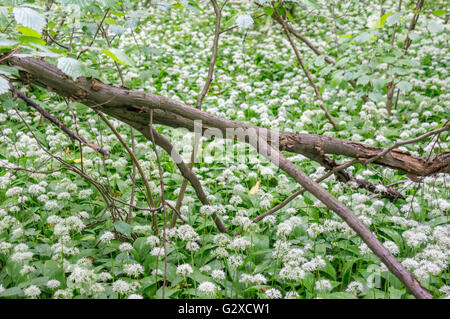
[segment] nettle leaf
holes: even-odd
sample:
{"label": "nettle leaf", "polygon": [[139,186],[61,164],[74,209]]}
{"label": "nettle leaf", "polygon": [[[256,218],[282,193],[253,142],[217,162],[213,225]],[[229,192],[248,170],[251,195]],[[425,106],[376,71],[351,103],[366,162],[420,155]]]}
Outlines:
{"label": "nettle leaf", "polygon": [[62,57],[58,59],[57,66],[60,70],[66,74],[74,79],[75,79],[83,75],[82,68],[82,63],[75,59],[71,58]]}
{"label": "nettle leaf", "polygon": [[4,94],[8,92],[10,88],[9,86],[9,82],[5,79],[2,77],[0,77],[0,95]]}
{"label": "nettle leaf", "polygon": [[398,88],[402,91],[406,93],[410,92],[412,90],[412,86],[409,82],[405,81],[400,81],[397,85]]}
{"label": "nettle leaf", "polygon": [[123,52],[122,51],[115,48],[111,48],[107,49],[102,49],[101,52],[102,52],[111,58],[115,61],[123,65],[130,65],[134,66],[134,61],[132,60]]}
{"label": "nettle leaf", "polygon": [[41,34],[42,30],[46,24],[46,22],[44,16],[38,12],[32,9],[28,8],[14,8],[13,11],[15,20],[19,24],[32,29]]}
{"label": "nettle leaf", "polygon": [[248,29],[252,27],[254,23],[253,19],[250,15],[246,14],[246,15],[238,15],[235,21],[238,26],[243,30]]}

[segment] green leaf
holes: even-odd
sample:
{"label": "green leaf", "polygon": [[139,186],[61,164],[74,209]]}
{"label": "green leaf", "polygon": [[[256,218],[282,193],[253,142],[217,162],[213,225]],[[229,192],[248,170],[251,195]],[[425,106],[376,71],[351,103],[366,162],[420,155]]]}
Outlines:
{"label": "green leaf", "polygon": [[370,80],[369,76],[365,75],[364,75],[360,77],[359,77],[357,81],[357,84],[366,85]]}
{"label": "green leaf", "polygon": [[266,15],[270,16],[274,13],[274,9],[271,7],[265,7],[264,11]]}
{"label": "green leaf", "polygon": [[30,28],[22,26],[18,26],[17,28],[19,32],[26,36],[34,37],[39,38],[41,38],[41,34],[36,31]]}
{"label": "green leaf", "polygon": [[17,23],[18,24],[32,29],[36,31],[40,34],[46,23],[44,16],[38,12],[32,9],[28,8],[13,8],[14,17]]}
{"label": "green leaf", "polygon": [[369,93],[368,97],[375,102],[377,102],[377,103],[382,101],[383,100],[383,96],[380,93],[376,92],[372,92],[370,93]]}
{"label": "green leaf", "polygon": [[116,221],[114,224],[114,228],[120,233],[127,236],[130,236],[131,234],[132,229],[130,225],[122,221]]}
{"label": "green leaf", "polygon": [[115,61],[123,65],[130,65],[134,66],[134,61],[132,60],[124,53],[122,51],[115,48],[111,48],[107,49],[102,49],[101,52],[102,52],[111,58]]}
{"label": "green leaf", "polygon": [[374,79],[372,83],[374,88],[378,90],[382,90],[384,88],[385,84],[385,80],[381,79]]}
{"label": "green leaf", "polygon": [[407,93],[411,91],[412,90],[412,86],[409,82],[405,81],[400,81],[397,85],[398,88],[405,93]]}
{"label": "green leaf", "polygon": [[15,68],[4,65],[0,65],[0,74],[2,74],[8,76],[12,75],[19,76],[18,70]]}
{"label": "green leaf", "polygon": [[393,14],[391,13],[386,13],[388,14],[384,14],[375,24],[374,27],[378,29],[381,28],[383,28],[387,18]]}
{"label": "green leaf", "polygon": [[9,86],[9,82],[5,79],[2,77],[0,77],[0,95],[4,94],[8,92],[10,88]]}
{"label": "green leaf", "polygon": [[23,290],[17,287],[13,287],[8,289],[7,289],[0,293],[0,297],[17,297],[22,296],[24,295]]}
{"label": "green leaf", "polygon": [[432,14],[438,17],[446,14],[447,12],[445,10],[439,9],[434,11],[433,10]]}
{"label": "green leaf", "polygon": [[295,24],[295,22],[290,12],[288,11],[290,10],[287,10],[285,11],[287,16],[292,23]]}
{"label": "green leaf", "polygon": [[62,57],[58,59],[57,66],[60,70],[66,74],[74,79],[75,79],[83,75],[82,70],[82,63],[77,60],[72,58]]}

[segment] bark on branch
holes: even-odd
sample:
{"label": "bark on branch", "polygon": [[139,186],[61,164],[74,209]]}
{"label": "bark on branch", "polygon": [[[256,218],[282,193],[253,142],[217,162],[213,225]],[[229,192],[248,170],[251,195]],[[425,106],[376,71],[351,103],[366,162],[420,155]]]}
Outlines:
{"label": "bark on branch", "polygon": [[[194,121],[201,121],[203,131],[212,128],[221,132],[224,138],[236,139],[236,135],[230,135],[226,129],[232,129],[246,131],[254,131],[259,136],[265,136],[270,144],[278,144],[279,150],[301,154],[315,161],[323,154],[330,154],[341,155],[362,160],[369,159],[381,153],[384,149],[342,139],[311,134],[304,134],[281,132],[247,124],[216,116],[174,100],[160,96],[113,86],[92,78],[85,78],[81,77],[74,81],[53,65],[42,60],[12,56],[4,60],[10,65],[18,69],[24,81],[33,83],[96,109],[118,119],[143,132],[147,129],[149,122],[147,111],[152,108],[154,112],[154,123],[177,128],[184,128],[194,132]],[[383,156],[378,158],[374,163],[403,171],[412,175],[421,176],[428,176],[439,172],[450,173],[450,151],[444,152],[428,159],[413,156],[407,152],[393,149]]]}
{"label": "bark on branch", "polygon": [[[251,145],[261,154],[278,166],[330,209],[336,213],[353,229],[388,268],[417,298],[429,298],[433,297],[420,284],[388,251],[377,238],[348,208],[310,178],[294,164],[286,159],[280,151],[301,149],[306,145],[303,140],[304,137],[298,134],[274,132],[264,128],[248,125],[215,116],[173,100],[163,97],[116,87],[105,84],[95,79],[88,79],[80,77],[75,82],[52,65],[43,61],[27,58],[12,57],[8,59],[10,64],[18,69],[23,77],[27,77],[29,81],[55,91],[61,95],[66,96],[110,115],[131,125],[143,133],[151,136],[154,142],[154,130],[149,131],[149,123],[155,122],[175,127],[194,128],[193,120],[201,120],[203,131],[210,127],[224,133],[225,138],[237,138],[236,132],[230,133],[229,129],[244,129],[251,132],[243,139]],[[307,154],[327,153],[327,147],[339,149],[336,145],[326,145],[334,139],[306,134],[313,137],[322,139],[320,143],[314,143],[311,148],[307,150]],[[356,143],[340,140],[345,143],[343,152],[351,150],[355,147],[360,149],[356,156],[346,155],[360,159],[364,158],[365,152],[376,149]],[[393,150],[380,157],[376,161],[384,161],[391,156],[391,161],[398,160],[393,154],[407,155],[400,151]],[[374,157],[384,150],[380,150],[376,153],[365,158]],[[450,162],[450,152],[446,156]],[[275,146],[278,142],[282,147]],[[448,162],[445,171],[449,168]],[[149,114],[153,117],[150,121]]]}

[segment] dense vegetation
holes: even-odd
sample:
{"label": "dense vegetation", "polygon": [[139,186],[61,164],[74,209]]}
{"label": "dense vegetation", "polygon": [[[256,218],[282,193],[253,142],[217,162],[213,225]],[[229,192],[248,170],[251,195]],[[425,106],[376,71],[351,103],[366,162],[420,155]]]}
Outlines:
{"label": "dense vegetation", "polygon": [[[425,168],[436,155],[448,154],[438,171],[422,175],[376,162],[366,164],[360,159],[345,169],[347,180],[336,172],[319,184],[348,207],[434,298],[450,297],[450,230],[449,145],[448,16],[444,1],[339,1],[315,0],[274,2],[266,1],[147,1],[83,0],[31,1],[2,0],[0,14],[0,298],[414,298],[409,290],[378,258],[351,227],[310,192],[304,192],[261,220],[253,223],[254,218],[281,203],[300,188],[298,182],[246,143],[202,137],[193,171],[207,198],[199,201],[198,192],[188,182],[185,194],[180,196],[184,176],[168,153],[154,144],[155,138],[121,121],[120,112],[108,113],[101,106],[62,94],[52,82],[39,81],[39,77],[23,61],[45,61],[62,70],[68,80],[84,77],[135,91],[142,91],[179,101],[220,117],[284,132],[308,133],[351,141],[385,149],[396,142],[434,133],[396,148],[414,158],[424,158]],[[169,140],[187,164],[191,161],[195,133],[150,119],[150,125]],[[314,181],[349,158],[341,154],[320,154],[335,164],[329,166],[308,156],[287,152],[286,157]],[[74,134],[71,139],[50,116]],[[227,232],[220,231],[216,217],[221,220]],[[182,219],[171,218],[178,210]],[[361,187],[362,181],[375,187]]]}

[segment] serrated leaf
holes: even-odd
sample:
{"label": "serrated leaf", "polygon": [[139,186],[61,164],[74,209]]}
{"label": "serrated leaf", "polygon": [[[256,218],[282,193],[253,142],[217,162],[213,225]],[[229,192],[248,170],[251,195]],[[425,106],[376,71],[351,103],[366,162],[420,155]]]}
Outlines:
{"label": "serrated leaf", "polygon": [[62,57],[58,59],[57,66],[60,70],[66,74],[74,79],[78,78],[78,77],[82,76],[82,63],[77,60],[72,58]]}
{"label": "serrated leaf", "polygon": [[134,62],[124,53],[122,51],[115,48],[111,48],[107,49],[102,49],[101,51],[115,61],[123,65],[134,65]]}
{"label": "serrated leaf", "polygon": [[5,79],[2,77],[0,77],[0,95],[4,94],[8,92],[10,88],[9,86],[9,82]]}
{"label": "serrated leaf", "polygon": [[114,224],[114,228],[120,233],[127,236],[130,236],[131,234],[132,229],[130,225],[122,221],[116,221]]}
{"label": "serrated leaf", "polygon": [[248,29],[252,27],[254,23],[253,19],[250,15],[246,14],[244,15],[238,15],[235,21],[238,26],[243,30]]}
{"label": "serrated leaf", "polygon": [[46,23],[44,16],[38,12],[32,9],[28,8],[13,8],[14,17],[17,23],[26,27],[28,27],[36,31],[40,34]]}
{"label": "serrated leaf", "polygon": [[409,82],[405,81],[400,81],[397,85],[398,88],[402,91],[406,93],[407,93],[412,90],[412,86]]}

